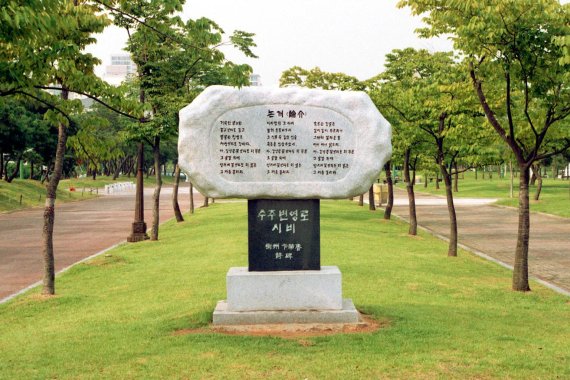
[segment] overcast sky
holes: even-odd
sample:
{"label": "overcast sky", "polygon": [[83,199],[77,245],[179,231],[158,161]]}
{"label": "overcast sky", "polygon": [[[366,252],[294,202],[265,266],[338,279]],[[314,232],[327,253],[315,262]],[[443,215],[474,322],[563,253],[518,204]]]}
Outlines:
{"label": "overcast sky", "polygon": [[[212,19],[222,27],[228,36],[236,29],[254,33],[257,46],[254,50],[259,59],[248,59],[234,49],[224,49],[227,58],[237,63],[249,63],[253,68],[254,72],[260,74],[264,86],[277,86],[281,72],[295,65],[308,69],[318,66],[324,71],[342,72],[364,80],[382,71],[384,56],[393,49],[411,47],[433,50],[451,50],[451,43],[446,40],[426,40],[417,38],[413,31],[421,25],[421,19],[411,16],[409,10],[396,8],[397,0],[204,0],[187,0],[184,10],[183,19],[206,17]],[[102,34],[97,36],[98,44],[88,50],[103,60],[103,65],[109,64],[111,54],[121,52],[126,40],[126,34],[121,29],[110,27]],[[98,73],[105,71],[101,66]]]}

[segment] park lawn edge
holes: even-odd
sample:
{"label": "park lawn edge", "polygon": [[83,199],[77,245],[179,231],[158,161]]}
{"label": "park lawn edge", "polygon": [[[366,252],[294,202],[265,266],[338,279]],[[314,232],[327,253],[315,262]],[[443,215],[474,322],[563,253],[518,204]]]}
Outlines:
{"label": "park lawn edge", "polygon": [[[44,207],[46,192],[46,187],[37,180],[25,180],[15,179],[11,184],[4,181],[0,181],[0,214],[8,214],[14,212],[40,208]],[[102,191],[105,185],[123,182],[135,182],[136,178],[119,177],[117,180],[113,180],[109,177],[100,176],[93,184],[91,179],[87,178],[75,179],[65,179],[61,180],[57,190],[56,204],[65,203],[88,200],[96,198],[102,195],[97,192]],[[27,202],[20,206],[19,204],[19,195],[24,193],[22,189],[24,186],[32,189],[25,193]],[[145,188],[154,188],[154,178],[145,179]],[[15,197],[4,194],[10,186],[11,194],[19,194]],[[163,183],[163,187],[172,185],[172,180],[168,180]],[[76,191],[69,191],[73,187]],[[28,199],[33,197],[33,201]],[[36,199],[42,199],[37,202]]]}

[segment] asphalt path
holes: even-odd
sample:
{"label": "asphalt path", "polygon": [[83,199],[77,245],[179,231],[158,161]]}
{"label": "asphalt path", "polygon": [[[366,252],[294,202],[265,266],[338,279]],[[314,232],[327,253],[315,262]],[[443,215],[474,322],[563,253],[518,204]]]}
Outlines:
{"label": "asphalt path", "polygon": [[[518,225],[518,209],[491,205],[495,199],[456,198],[454,202],[457,214],[459,243],[477,254],[486,255],[507,267],[513,267]],[[529,250],[529,275],[562,289],[563,293],[570,295],[570,219],[532,212],[530,218],[531,228]],[[447,238],[449,237],[449,217],[445,198],[427,194],[417,193],[416,209],[418,224],[435,234]],[[392,212],[408,221],[408,204],[406,191],[395,188],[395,205]]]}
{"label": "asphalt path", "polygon": [[[119,243],[125,242],[131,231],[131,226],[134,219],[135,192],[131,190],[82,201],[56,204],[54,235],[54,247],[56,271],[59,271],[83,259]],[[43,221],[43,208],[35,208],[22,211],[0,214],[0,300],[5,298],[41,280],[43,275],[42,237]],[[163,187],[161,192],[160,213],[161,222],[168,220],[174,216],[171,199],[172,195],[172,187]],[[183,214],[189,210],[189,193],[188,184],[181,184],[179,191],[179,203]],[[152,217],[151,204],[153,188],[145,188],[145,219],[149,231]],[[195,206],[202,205],[203,197],[198,193],[194,193]]]}

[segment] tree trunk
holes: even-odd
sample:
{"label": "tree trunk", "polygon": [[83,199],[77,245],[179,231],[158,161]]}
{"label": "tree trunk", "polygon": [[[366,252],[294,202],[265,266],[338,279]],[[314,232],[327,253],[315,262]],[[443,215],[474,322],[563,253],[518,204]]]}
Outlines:
{"label": "tree trunk", "polygon": [[49,167],[50,163],[49,162],[47,166],[46,164],[46,168],[45,172],[42,173],[41,178],[41,184],[45,184],[44,183],[49,177],[49,172],[50,174]]}
{"label": "tree trunk", "polygon": [[358,207],[359,206],[363,206],[364,202],[364,196],[362,193],[359,197]]}
{"label": "tree trunk", "polygon": [[513,198],[514,196],[514,176],[513,169],[512,160],[509,160],[510,181],[510,198]]}
{"label": "tree trunk", "polygon": [[369,190],[369,209],[370,211],[374,211],[376,210],[374,196],[373,186],[372,184]]}
{"label": "tree trunk", "polygon": [[388,196],[387,203],[384,214],[384,219],[389,220],[390,220],[392,211],[394,198],[393,189],[393,184],[391,170],[391,161],[389,161],[385,164],[384,168],[386,173],[386,179],[388,191]]}
{"label": "tree trunk", "polygon": [[3,153],[4,152],[0,151],[0,180],[2,180],[4,171],[4,158]]}
{"label": "tree trunk", "polygon": [[33,180],[34,172],[34,162],[32,161],[30,161],[30,178],[28,179]]}
{"label": "tree trunk", "polygon": [[444,162],[440,162],[439,164],[441,172],[445,185],[446,194],[448,210],[450,222],[450,238],[448,252],[448,256],[454,257],[458,256],[457,255],[458,233],[457,228],[457,224],[456,211],[454,205],[452,187],[451,178],[451,174],[448,172]]}
{"label": "tree trunk", "polygon": [[424,188],[427,188],[428,184],[428,173],[426,172],[424,172]]}
{"label": "tree trunk", "polygon": [[209,207],[209,200],[207,196],[204,197],[204,202],[202,207]]}
{"label": "tree trunk", "polygon": [[154,171],[156,182],[155,189],[153,195],[153,217],[151,233],[150,239],[154,241],[158,240],[159,228],[159,213],[160,195],[162,183],[162,173],[160,169],[160,137],[156,136],[154,139],[153,149],[154,167]]}
{"label": "tree trunk", "polygon": [[177,163],[175,166],[174,179],[174,183],[172,199],[173,207],[175,215],[177,222],[182,222],[185,220],[184,219],[181,212],[178,201],[178,193],[180,178],[180,168]]}
{"label": "tree trunk", "polygon": [[120,164],[118,164],[114,172],[113,176],[113,180],[115,180],[119,177],[121,170],[125,164],[127,160],[128,157],[127,156],[123,158]]}
{"label": "tree trunk", "polygon": [[530,291],[528,279],[528,255],[530,228],[529,197],[529,166],[519,163],[520,174],[519,179],[519,207],[518,230],[517,241],[515,253],[515,259],[513,272],[512,289],[516,291]]}
{"label": "tree trunk", "polygon": [[132,158],[131,159],[129,165],[128,174],[129,179],[131,175],[134,176],[138,175],[137,174],[137,168],[135,167],[135,163],[137,162],[134,157]]}
{"label": "tree trunk", "polygon": [[436,173],[436,189],[439,190],[440,188],[440,186],[439,181],[440,183],[439,173]]}
{"label": "tree trunk", "polygon": [[193,193],[193,186],[192,182],[189,181],[189,188],[190,206],[190,213],[193,214],[195,210],[194,200]]}
{"label": "tree trunk", "polygon": [[475,171],[475,180],[479,179],[478,178],[478,170],[476,166]]}
{"label": "tree trunk", "polygon": [[417,235],[417,223],[416,210],[414,188],[414,183],[410,176],[409,164],[410,156],[410,149],[406,149],[404,156],[404,180],[408,196],[409,206],[409,235]]}
{"label": "tree trunk", "polygon": [[541,165],[539,164],[534,165],[535,169],[536,170],[532,170],[536,172],[536,191],[534,196],[534,200],[537,201],[539,200],[542,188],[543,180],[541,170]]}
{"label": "tree trunk", "polygon": [[11,183],[18,175],[20,170],[21,156],[21,155],[17,158],[16,167],[12,174],[10,174],[9,175],[8,170],[6,167],[6,174],[5,178],[6,182]]}
{"label": "tree trunk", "polygon": [[[44,219],[42,236],[43,242],[44,275],[43,280],[42,294],[47,295],[55,295],[55,265],[53,245],[53,236],[55,216],[55,204],[57,188],[62,175],[67,137],[67,130],[65,125],[61,123],[58,126],[58,138],[56,150],[54,170],[53,174],[49,180],[46,190],[46,198],[43,219]],[[68,100],[68,90],[64,87],[61,92],[61,96],[63,100]]]}
{"label": "tree trunk", "polygon": [[454,192],[458,192],[458,184],[459,176],[457,164],[456,162],[453,166],[454,168],[454,177],[453,190]]}

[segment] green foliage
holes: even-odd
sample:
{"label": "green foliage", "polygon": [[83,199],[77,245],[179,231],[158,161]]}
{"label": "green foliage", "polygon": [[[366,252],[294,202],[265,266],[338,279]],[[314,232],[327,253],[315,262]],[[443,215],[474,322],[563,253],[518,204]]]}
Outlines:
{"label": "green foliage", "polygon": [[492,0],[483,2],[471,0],[466,1],[448,0],[401,0],[398,6],[409,6],[414,14],[423,14],[428,27],[419,30],[420,35],[425,37],[446,34],[454,41],[455,48],[463,53],[469,64],[464,73],[471,73],[475,87],[480,86],[479,100],[484,108],[486,102],[489,109],[484,109],[491,124],[505,142],[510,146],[520,163],[530,164],[544,156],[555,152],[570,144],[570,125],[566,120],[570,112],[570,75],[566,42],[570,32],[570,14],[568,4],[563,6],[556,0]]}
{"label": "green foliage", "polygon": [[232,36],[230,36],[230,40],[233,46],[237,47],[241,51],[247,56],[253,58],[259,58],[252,52],[251,47],[258,46],[254,42],[253,38],[255,34],[242,31],[236,30]]}
{"label": "green foliage", "polygon": [[357,91],[363,91],[365,88],[365,84],[356,78],[343,73],[335,73],[323,72],[320,68],[316,67],[310,70],[304,69],[298,66],[293,67],[284,71],[280,78],[280,87],[284,87],[288,85],[295,85],[310,88],[316,88],[326,90],[337,90],[344,91],[348,90]]}
{"label": "green foliage", "polygon": [[[568,344],[570,325],[566,322],[570,311],[567,299],[535,283],[533,295],[509,292],[509,271],[466,252],[451,260],[443,256],[446,244],[422,232],[416,237],[406,237],[407,224],[400,222],[383,222],[377,215],[346,201],[324,201],[321,206],[322,261],[324,265],[338,265],[343,274],[343,294],[354,301],[356,307],[384,325],[379,331],[368,333],[285,339],[271,337],[223,335],[212,332],[208,326],[216,302],[226,297],[225,276],[229,267],[247,265],[247,219],[245,203],[219,204],[198,211],[185,223],[170,222],[164,226],[161,241],[125,245],[74,268],[58,278],[59,297],[43,298],[35,290],[0,307],[0,373],[6,378],[197,378],[224,379],[247,378],[405,378],[508,378],[525,379],[569,377],[570,348]],[[220,243],[211,244],[214,235]]]}
{"label": "green foliage", "polygon": [[375,84],[370,92],[371,97],[377,106],[394,127],[394,144],[396,160],[402,157],[404,151],[410,149],[425,158],[430,157],[451,167],[454,161],[460,160],[468,165],[473,163],[488,144],[489,134],[481,127],[482,119],[476,110],[476,106],[467,77],[461,73],[462,65],[454,61],[451,53],[442,52],[430,53],[424,50],[407,49],[395,50],[386,56],[386,70],[377,76]]}
{"label": "green foliage", "polygon": [[8,159],[16,160],[20,157],[33,160],[37,163],[49,163],[53,157],[54,153],[55,140],[50,127],[49,123],[44,120],[44,115],[47,111],[45,107],[39,106],[20,98],[0,97],[0,152],[7,154]]}
{"label": "green foliage", "polygon": [[125,134],[120,128],[126,121],[115,113],[99,105],[95,105],[93,110],[82,114],[77,117],[77,122],[79,126],[78,132],[74,135],[68,138],[67,145],[72,148],[79,163],[88,162],[90,168],[97,170],[101,162],[115,159],[123,157],[127,151]]}
{"label": "green foliage", "polygon": [[[156,137],[165,138],[176,135],[178,126],[177,112],[192,100],[206,86],[214,84],[247,85],[251,68],[246,65],[239,65],[226,61],[224,54],[217,48],[224,44],[223,37],[224,31],[214,21],[204,18],[184,22],[176,15],[181,9],[183,1],[158,2],[136,1],[134,2],[120,2],[121,10],[113,12],[115,24],[129,29],[129,40],[127,48],[138,70],[138,77],[129,83],[131,93],[143,104],[149,116],[144,124],[131,123],[129,134],[131,138],[152,140]],[[230,38],[230,43],[250,57],[255,56],[250,49],[254,46],[253,34],[240,31],[236,31]]]}

